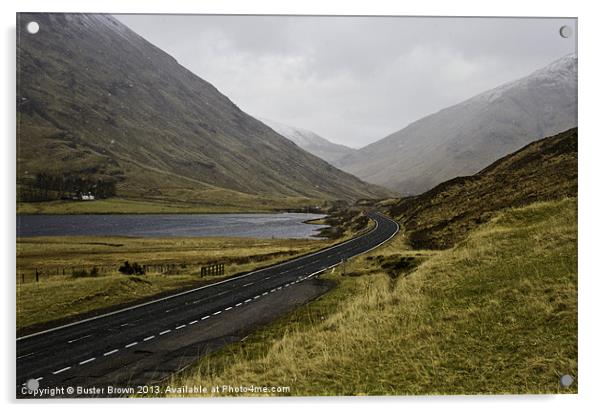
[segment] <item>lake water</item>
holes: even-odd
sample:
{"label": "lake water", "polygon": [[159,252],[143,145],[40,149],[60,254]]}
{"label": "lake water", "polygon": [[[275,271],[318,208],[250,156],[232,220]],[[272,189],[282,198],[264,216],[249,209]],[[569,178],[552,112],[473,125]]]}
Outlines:
{"label": "lake water", "polygon": [[146,237],[223,237],[284,238],[309,238],[318,233],[319,229],[326,226],[302,223],[307,220],[320,218],[325,215],[299,213],[279,213],[275,214],[126,214],[104,215],[17,215],[17,236],[22,237],[45,236],[123,236]]}

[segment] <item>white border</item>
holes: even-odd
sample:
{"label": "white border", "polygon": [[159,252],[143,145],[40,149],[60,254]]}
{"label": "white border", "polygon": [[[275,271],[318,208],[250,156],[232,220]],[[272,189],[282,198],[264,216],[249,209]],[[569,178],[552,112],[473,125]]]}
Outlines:
{"label": "white border", "polygon": [[542,16],[575,16],[579,18],[579,126],[581,135],[579,153],[580,214],[579,241],[579,396],[543,396],[360,398],[231,399],[207,400],[175,400],[43,402],[20,403],[25,410],[62,410],[71,408],[101,410],[106,402],[125,408],[136,402],[148,410],[161,410],[166,402],[177,402],[178,406],[193,409],[271,410],[279,409],[306,410],[321,405],[331,409],[336,404],[343,403],[348,411],[361,410],[374,406],[380,409],[395,410],[420,407],[429,410],[461,411],[542,409],[548,411],[589,410],[600,404],[600,330],[598,317],[602,310],[599,251],[599,239],[602,232],[599,209],[602,204],[599,187],[602,176],[601,161],[600,95],[602,91],[600,80],[602,69],[600,55],[601,17],[595,1],[538,1],[510,0],[491,2],[472,0],[371,1],[359,0],[215,0],[211,1],[105,0],[82,1],[64,0],[9,0],[1,2],[3,27],[2,74],[1,123],[4,128],[2,173],[3,183],[3,225],[2,248],[4,268],[4,305],[2,351],[4,357],[2,379],[3,399],[9,408],[13,408],[14,384],[14,279],[10,274],[14,269],[15,206],[11,199],[14,194],[15,61],[14,12],[19,11],[57,11],[175,13],[255,13],[348,14]]}

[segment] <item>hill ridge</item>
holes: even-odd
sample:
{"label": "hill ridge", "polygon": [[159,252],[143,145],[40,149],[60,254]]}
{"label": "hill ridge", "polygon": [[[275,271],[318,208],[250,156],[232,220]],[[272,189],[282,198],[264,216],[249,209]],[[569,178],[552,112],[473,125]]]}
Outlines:
{"label": "hill ridge", "polygon": [[[339,199],[350,200],[388,195],[388,191],[365,182],[300,149],[291,142],[246,113],[209,83],[179,64],[174,58],[142,38],[110,15],[101,14],[21,13],[18,17],[18,40],[17,49],[18,69],[17,113],[18,119],[17,174],[19,186],[27,185],[37,173],[72,174],[116,182],[118,196],[145,199],[185,199],[195,202],[228,202],[251,195],[262,197],[264,203],[273,198]],[[25,31],[25,23],[33,19],[41,25],[39,35],[31,35]],[[222,192],[214,197],[215,188]]]}

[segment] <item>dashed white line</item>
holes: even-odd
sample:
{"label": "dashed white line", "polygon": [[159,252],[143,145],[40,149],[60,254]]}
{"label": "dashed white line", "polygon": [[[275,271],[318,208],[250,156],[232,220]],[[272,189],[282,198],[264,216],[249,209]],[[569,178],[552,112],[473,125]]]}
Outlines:
{"label": "dashed white line", "polygon": [[142,340],[144,341],[148,341],[151,340],[155,338],[155,335],[151,335],[151,336],[146,337]]}
{"label": "dashed white line", "polygon": [[241,286],[244,287],[249,286],[254,284],[256,282],[252,282],[248,283]]}
{"label": "dashed white line", "polygon": [[40,381],[44,379],[43,377],[39,377],[35,379],[38,381]]}
{"label": "dashed white line", "polygon": [[29,354],[22,355],[16,358],[17,359],[19,359],[27,357],[32,355],[36,353],[37,352],[33,352],[31,353],[27,353]]}
{"label": "dashed white line", "polygon": [[190,321],[189,324],[190,325],[192,325],[198,322],[198,320],[192,320],[194,321]]}
{"label": "dashed white line", "polygon": [[257,295],[253,297],[253,299],[257,299],[261,297],[260,295]]}
{"label": "dashed white line", "polygon": [[68,343],[70,344],[77,341],[82,340],[91,336],[93,335],[90,334],[82,337],[79,337],[75,339],[69,340]]}
{"label": "dashed white line", "polygon": [[228,307],[224,310],[226,311],[230,310],[234,307],[231,306],[229,307]]}
{"label": "dashed white line", "polygon": [[93,357],[91,358],[90,358],[86,360],[79,362],[79,365],[83,365],[90,362],[94,361],[97,358]]}
{"label": "dashed white line", "polygon": [[187,326],[185,325],[180,325],[174,328],[177,330],[185,327]]}
{"label": "dashed white line", "polygon": [[109,356],[119,351],[119,349],[114,349],[114,350],[104,353],[103,356]]}
{"label": "dashed white line", "polygon": [[270,292],[271,293],[275,292],[277,290],[275,289],[271,289]]}
{"label": "dashed white line", "polygon": [[62,369],[52,372],[53,375],[59,374],[72,368],[71,367],[71,366],[67,367],[66,367]]}
{"label": "dashed white line", "polygon": [[168,330],[161,331],[159,334],[160,336],[168,333],[171,332],[171,329],[166,329]]}
{"label": "dashed white line", "polygon": [[251,299],[247,299],[243,302],[246,303],[250,302],[253,300]]}
{"label": "dashed white line", "polygon": [[262,293],[262,296],[264,296],[268,294],[270,292],[266,292]]}
{"label": "dashed white line", "polygon": [[138,344],[137,340],[136,342],[128,343],[130,344],[125,345],[125,348],[129,348],[134,346]]}
{"label": "dashed white line", "polygon": [[221,309],[220,311],[214,312],[213,315],[220,315],[218,314],[222,313]]}
{"label": "dashed white line", "polygon": [[209,318],[211,316],[209,315],[202,317],[201,320],[204,320]]}
{"label": "dashed white line", "polygon": [[235,307],[238,307],[242,305],[244,303],[240,302],[236,304]]}

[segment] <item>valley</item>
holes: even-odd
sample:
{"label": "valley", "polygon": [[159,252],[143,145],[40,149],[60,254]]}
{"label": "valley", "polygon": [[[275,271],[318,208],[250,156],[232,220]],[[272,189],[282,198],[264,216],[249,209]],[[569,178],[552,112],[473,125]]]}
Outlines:
{"label": "valley", "polygon": [[[165,387],[285,387],[289,390],[271,396],[576,394],[579,382],[561,385],[561,376],[578,377],[577,312],[578,181],[577,54],[563,52],[533,72],[431,113],[384,137],[366,135],[368,130],[396,130],[413,104],[449,100],[433,88],[431,94],[417,93],[406,79],[418,49],[400,54],[392,61],[367,40],[358,42],[296,42],[268,31],[280,16],[233,16],[232,22],[260,21],[261,48],[243,23],[234,30],[226,16],[189,16],[208,25],[192,27],[215,41],[207,47],[201,35],[185,45],[201,56],[186,65],[123,23],[127,15],[55,13],[19,13],[17,18],[16,283],[16,397],[31,398],[30,385],[46,388],[78,385],[87,389],[82,395],[98,395],[90,388],[123,385],[122,396],[168,397]],[[455,78],[457,67],[490,80],[475,61],[457,62],[468,54],[457,52],[434,72],[426,63],[417,77]],[[308,125],[291,125],[277,119],[250,116],[262,110],[288,119],[308,119]],[[366,18],[336,18],[348,37]],[[300,97],[293,104],[271,99],[278,88],[283,96],[292,88]],[[126,385],[152,385],[158,392],[133,394]],[[361,89],[358,72],[368,85],[381,76],[386,80],[373,90]],[[260,77],[236,90],[244,76],[263,67]],[[26,23],[36,20],[44,35],[26,34]],[[286,43],[298,54],[287,55],[284,45],[268,52],[264,45]],[[173,50],[181,50],[177,31],[170,32]],[[276,27],[285,32],[309,16]],[[343,54],[357,46],[362,52],[345,61]],[[318,33],[328,19],[318,19],[311,23]],[[399,98],[400,83],[415,94]],[[316,51],[322,43],[332,45],[325,56]],[[229,53],[235,37],[245,46]],[[498,70],[510,69],[493,58]]]}

